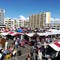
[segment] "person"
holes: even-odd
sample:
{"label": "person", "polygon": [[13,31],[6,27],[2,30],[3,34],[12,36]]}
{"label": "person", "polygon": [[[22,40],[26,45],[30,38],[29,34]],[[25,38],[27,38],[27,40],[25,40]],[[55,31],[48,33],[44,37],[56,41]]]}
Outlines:
{"label": "person", "polygon": [[12,56],[13,58],[17,56],[16,55],[17,52],[15,48],[12,53]]}
{"label": "person", "polygon": [[39,49],[38,52],[38,60],[42,60],[42,53]]}
{"label": "person", "polygon": [[15,43],[16,39],[16,37],[14,37],[13,42],[14,40],[13,45]]}
{"label": "person", "polygon": [[5,44],[5,50],[7,50],[8,46],[8,41],[6,41]]}
{"label": "person", "polygon": [[46,41],[44,41],[44,56],[46,53],[47,44]]}
{"label": "person", "polygon": [[10,46],[10,51],[11,53],[14,49],[14,46]]}
{"label": "person", "polygon": [[18,46],[18,43],[16,39],[15,43],[15,47],[17,50]]}
{"label": "person", "polygon": [[2,49],[0,49],[0,60],[3,60],[4,58]]}
{"label": "person", "polygon": [[44,47],[46,50],[47,44],[44,40]]}
{"label": "person", "polygon": [[9,53],[5,55],[5,59],[7,60],[11,58],[11,54]]}
{"label": "person", "polygon": [[33,60],[33,49],[31,48],[30,52],[31,58]]}
{"label": "person", "polygon": [[33,59],[36,60],[36,51],[34,49],[33,55]]}
{"label": "person", "polygon": [[0,53],[0,60],[2,60],[2,53]]}
{"label": "person", "polygon": [[17,41],[19,45],[20,41],[20,40],[17,36]]}
{"label": "person", "polygon": [[51,60],[51,57],[49,55],[48,60]]}
{"label": "person", "polygon": [[31,60],[30,54],[29,52],[26,60]]}

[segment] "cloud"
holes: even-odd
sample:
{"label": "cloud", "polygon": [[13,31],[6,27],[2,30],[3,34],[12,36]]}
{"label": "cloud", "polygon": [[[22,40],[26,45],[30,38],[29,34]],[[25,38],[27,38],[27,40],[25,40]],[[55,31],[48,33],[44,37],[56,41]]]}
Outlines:
{"label": "cloud", "polygon": [[55,23],[60,24],[60,19],[58,18],[51,18],[51,23]]}
{"label": "cloud", "polygon": [[[15,19],[18,20],[29,20],[29,17],[26,18],[26,17],[22,15],[18,16],[21,18],[17,19],[19,18],[14,18],[10,20],[14,21]],[[7,19],[10,19],[8,16],[6,19],[5,17],[5,21]]]}
{"label": "cloud", "polygon": [[60,21],[60,18],[51,18],[51,21]]}
{"label": "cloud", "polygon": [[3,19],[6,19],[4,20],[11,19],[9,17]]}
{"label": "cloud", "polygon": [[29,20],[29,17],[27,17],[27,20]]}
{"label": "cloud", "polygon": [[20,20],[26,20],[26,18],[22,15],[18,16],[20,17]]}
{"label": "cloud", "polygon": [[20,20],[29,20],[29,17],[26,18],[26,17],[22,15],[18,16],[20,17]]}
{"label": "cloud", "polygon": [[10,19],[8,16],[6,19]]}
{"label": "cloud", "polygon": [[14,21],[16,19],[17,20],[19,19],[15,18],[12,19],[8,17],[3,19],[6,21],[10,19],[12,20],[10,21]]}
{"label": "cloud", "polygon": [[3,21],[7,21],[8,19],[12,19],[8,17],[3,19],[5,20]]}

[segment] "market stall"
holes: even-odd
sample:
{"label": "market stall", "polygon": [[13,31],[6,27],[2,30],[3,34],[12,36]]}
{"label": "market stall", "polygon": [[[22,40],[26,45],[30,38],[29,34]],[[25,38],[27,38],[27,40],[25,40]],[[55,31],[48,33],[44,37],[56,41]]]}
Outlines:
{"label": "market stall", "polygon": [[60,40],[59,42],[55,42],[48,45],[51,46],[54,50],[59,51],[60,51]]}
{"label": "market stall", "polygon": [[57,42],[53,42],[47,45],[49,46],[46,48],[46,53],[45,57],[47,58],[48,54],[50,56],[52,60],[57,60],[55,59],[59,60],[60,58],[60,41],[55,41]]}

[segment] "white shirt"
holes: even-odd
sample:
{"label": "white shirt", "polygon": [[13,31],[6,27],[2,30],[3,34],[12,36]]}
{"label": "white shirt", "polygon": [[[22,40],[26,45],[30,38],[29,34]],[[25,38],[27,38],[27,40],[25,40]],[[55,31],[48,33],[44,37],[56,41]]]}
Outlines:
{"label": "white shirt", "polygon": [[8,42],[6,42],[5,45],[6,47],[8,44]]}
{"label": "white shirt", "polygon": [[16,52],[16,51],[14,49],[13,54],[14,56]]}
{"label": "white shirt", "polygon": [[42,52],[39,52],[38,54],[38,58],[42,60]]}
{"label": "white shirt", "polygon": [[5,42],[5,50],[7,50],[8,44],[8,42]]}
{"label": "white shirt", "polygon": [[44,43],[44,48],[48,47],[47,46],[47,43],[45,41]]}
{"label": "white shirt", "polygon": [[2,58],[2,54],[0,52],[0,60]]}
{"label": "white shirt", "polygon": [[48,60],[51,60],[49,57]]}
{"label": "white shirt", "polygon": [[15,45],[19,44],[17,43],[19,42],[15,41]]}
{"label": "white shirt", "polygon": [[15,41],[16,39],[17,38],[12,39]]}

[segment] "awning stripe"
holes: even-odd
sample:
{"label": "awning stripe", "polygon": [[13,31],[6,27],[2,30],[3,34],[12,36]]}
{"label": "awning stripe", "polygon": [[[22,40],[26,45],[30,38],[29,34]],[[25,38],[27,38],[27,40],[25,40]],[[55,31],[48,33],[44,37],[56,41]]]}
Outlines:
{"label": "awning stripe", "polygon": [[53,43],[60,48],[60,44],[57,42]]}

